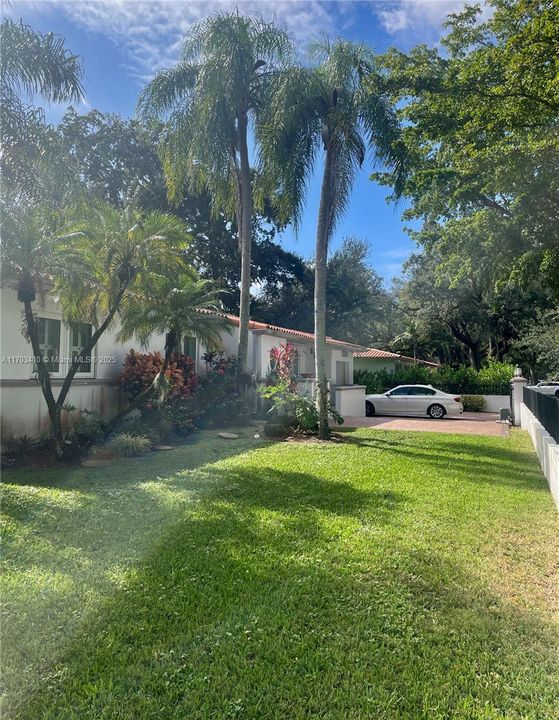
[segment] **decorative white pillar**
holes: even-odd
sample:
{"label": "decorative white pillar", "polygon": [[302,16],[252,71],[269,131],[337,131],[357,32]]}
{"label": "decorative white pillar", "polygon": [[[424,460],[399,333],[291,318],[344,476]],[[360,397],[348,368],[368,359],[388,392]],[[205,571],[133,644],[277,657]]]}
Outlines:
{"label": "decorative white pillar", "polygon": [[512,417],[514,426],[520,426],[521,422],[521,406],[523,402],[523,389],[527,384],[527,379],[522,376],[522,369],[518,366],[515,370],[515,374],[511,381],[512,391],[511,407],[512,413]]}

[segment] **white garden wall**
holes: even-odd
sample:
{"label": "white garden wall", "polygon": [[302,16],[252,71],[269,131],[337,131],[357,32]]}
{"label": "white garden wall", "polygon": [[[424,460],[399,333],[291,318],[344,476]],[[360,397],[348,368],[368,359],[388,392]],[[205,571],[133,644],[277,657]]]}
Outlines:
{"label": "white garden wall", "polygon": [[510,395],[482,395],[485,400],[485,406],[483,412],[490,412],[492,413],[499,412],[501,408],[506,408],[510,409]]}
{"label": "white garden wall", "polygon": [[559,510],[559,446],[539,421],[523,402],[520,407],[520,417],[521,427],[527,430],[530,435],[541,466],[545,476],[549,484],[550,490],[556,504]]}

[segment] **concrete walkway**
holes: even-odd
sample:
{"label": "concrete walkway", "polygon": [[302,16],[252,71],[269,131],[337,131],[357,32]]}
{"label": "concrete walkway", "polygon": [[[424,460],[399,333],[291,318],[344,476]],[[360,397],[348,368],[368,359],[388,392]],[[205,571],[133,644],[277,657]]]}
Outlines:
{"label": "concrete walkway", "polygon": [[366,428],[390,430],[421,431],[492,436],[508,436],[509,432],[507,425],[498,422],[499,415],[495,413],[487,413],[465,412],[459,417],[445,418],[441,420],[434,420],[430,418],[377,416],[371,417],[344,417],[344,427],[355,428]]}

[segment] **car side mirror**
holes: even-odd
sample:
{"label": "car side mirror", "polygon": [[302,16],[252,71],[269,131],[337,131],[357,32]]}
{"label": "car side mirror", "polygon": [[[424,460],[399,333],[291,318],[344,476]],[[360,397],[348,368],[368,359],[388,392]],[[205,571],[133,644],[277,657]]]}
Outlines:
{"label": "car side mirror", "polygon": [[388,390],[385,394],[386,397],[389,397],[393,394],[389,391]]}

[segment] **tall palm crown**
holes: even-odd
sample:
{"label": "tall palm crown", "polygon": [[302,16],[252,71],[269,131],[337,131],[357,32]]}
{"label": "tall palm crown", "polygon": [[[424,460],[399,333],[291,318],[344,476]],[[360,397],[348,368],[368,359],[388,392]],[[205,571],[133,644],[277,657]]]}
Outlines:
{"label": "tall palm crown", "polygon": [[44,101],[53,102],[80,100],[83,96],[82,77],[83,71],[80,59],[68,51],[62,38],[51,33],[42,35],[21,22],[15,23],[6,17],[0,25],[0,42],[2,49],[0,56],[0,117],[2,140],[2,171],[5,186],[19,190],[28,190],[33,183],[33,174],[30,164],[37,159],[48,146],[44,133],[42,110],[30,104],[35,95],[40,95]]}
{"label": "tall palm crown", "polygon": [[375,67],[375,56],[366,46],[338,39],[333,43],[326,41],[316,43],[311,47],[310,58],[316,65],[309,67],[297,66],[277,75],[274,81],[272,101],[268,105],[267,116],[258,129],[263,164],[270,178],[269,191],[279,185],[276,200],[281,217],[298,225],[305,202],[307,188],[321,150],[328,154],[331,168],[326,234],[330,240],[336,224],[346,209],[356,175],[370,149],[374,159],[393,171],[396,182],[396,193],[400,191],[405,169],[405,158],[398,120],[387,94],[382,92],[382,80]]}
{"label": "tall palm crown", "polygon": [[363,46],[339,40],[332,44],[322,43],[313,46],[312,57],[318,64],[314,67],[297,67],[280,74],[274,80],[273,96],[267,121],[261,125],[260,145],[269,188],[276,188],[276,201],[280,215],[285,219],[291,217],[297,225],[303,207],[308,183],[321,149],[325,152],[316,238],[314,313],[315,323],[315,366],[320,437],[328,437],[328,396],[326,366],[326,279],[328,248],[336,223],[346,209],[357,172],[364,162],[368,148],[372,149],[374,156],[395,172],[397,192],[404,169],[404,161],[397,117],[387,97],[380,91],[381,79],[375,72],[374,56]]}
{"label": "tall palm crown", "polygon": [[239,365],[242,370],[247,361],[253,202],[253,180],[249,158],[249,130],[253,129],[256,135],[272,78],[291,56],[292,48],[289,37],[280,29],[259,19],[232,13],[213,15],[194,26],[186,39],[180,61],[175,67],[158,74],[145,89],[140,98],[138,108],[144,119],[157,118],[167,120],[161,140],[160,149],[170,200],[179,203],[185,187],[195,191],[207,190],[212,198],[213,210],[236,218],[239,231],[242,267],[241,278],[239,345]]}

